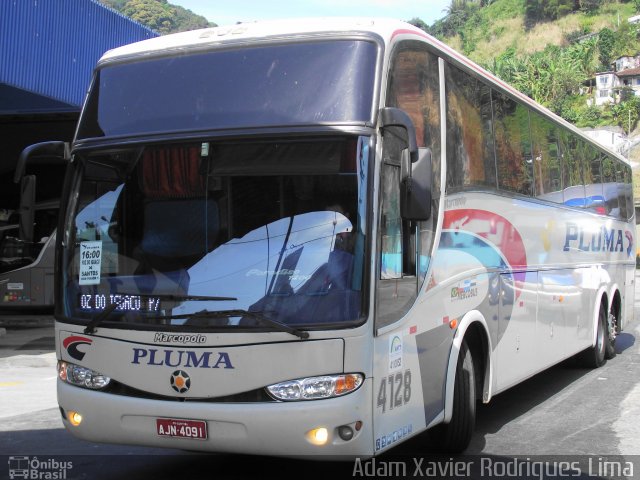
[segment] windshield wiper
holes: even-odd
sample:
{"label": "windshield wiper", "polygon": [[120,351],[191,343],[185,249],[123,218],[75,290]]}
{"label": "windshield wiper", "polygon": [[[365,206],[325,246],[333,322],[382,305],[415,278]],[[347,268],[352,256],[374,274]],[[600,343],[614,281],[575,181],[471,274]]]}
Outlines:
{"label": "windshield wiper", "polygon": [[236,301],[237,297],[223,297],[209,296],[187,295],[165,294],[151,294],[129,293],[118,292],[111,295],[120,295],[124,297],[112,303],[102,311],[95,316],[88,324],[84,330],[84,334],[90,334],[95,332],[95,328],[101,323],[115,310],[122,305],[126,298],[134,296],[146,298],[155,298],[172,301]]}
{"label": "windshield wiper", "polygon": [[284,323],[270,318],[259,312],[254,312],[242,309],[234,309],[230,310],[224,310],[216,311],[202,310],[198,312],[190,313],[186,314],[157,317],[159,319],[177,319],[184,318],[188,319],[209,318],[249,317],[259,322],[272,327],[278,331],[288,333],[302,339],[306,339],[310,336],[308,332],[299,330]]}
{"label": "windshield wiper", "polygon": [[84,330],[84,334],[90,334],[95,332],[95,327],[99,324],[111,314],[116,308],[120,306],[124,299],[123,299],[118,302],[115,302],[111,304],[102,311],[95,316],[88,324]]}

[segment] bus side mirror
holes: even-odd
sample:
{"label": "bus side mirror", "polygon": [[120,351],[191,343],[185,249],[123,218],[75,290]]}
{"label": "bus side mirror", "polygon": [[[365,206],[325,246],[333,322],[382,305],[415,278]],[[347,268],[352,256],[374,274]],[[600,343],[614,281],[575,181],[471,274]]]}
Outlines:
{"label": "bus side mirror", "polygon": [[401,109],[390,107],[385,107],[380,110],[379,124],[382,129],[389,127],[399,127],[405,130],[407,137],[407,148],[401,152],[401,167],[400,182],[401,194],[400,198],[401,216],[407,220],[424,221],[429,219],[431,214],[431,203],[432,167],[431,150],[427,148],[418,148],[414,124],[408,114]]}
{"label": "bus side mirror", "polygon": [[410,156],[408,149],[403,150],[401,160],[400,211],[403,218],[407,220],[421,221],[425,221],[429,219],[431,214],[432,192],[431,193],[432,177],[432,158],[431,149],[427,148],[419,148],[416,160],[412,162]]}
{"label": "bus side mirror", "polygon": [[65,163],[69,161],[70,157],[69,144],[61,141],[51,141],[31,145],[25,148],[20,155],[16,167],[14,175],[14,183],[19,183],[24,175],[27,163]]}
{"label": "bus side mirror", "polygon": [[382,129],[389,127],[402,127],[406,132],[407,136],[408,152],[413,162],[416,159],[418,151],[415,128],[411,119],[406,112],[400,109],[391,107],[386,107],[381,109],[379,113],[380,117],[379,122]]}

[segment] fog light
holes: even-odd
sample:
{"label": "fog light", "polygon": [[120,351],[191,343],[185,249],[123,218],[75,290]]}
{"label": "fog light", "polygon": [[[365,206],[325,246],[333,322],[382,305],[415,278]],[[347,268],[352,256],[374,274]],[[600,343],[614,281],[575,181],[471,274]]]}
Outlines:
{"label": "fog light", "polygon": [[345,425],[338,428],[338,434],[342,440],[347,441],[351,440],[352,439],[354,435],[354,431],[353,430],[350,426]]}
{"label": "fog light", "polygon": [[315,445],[323,445],[327,443],[328,439],[328,431],[325,427],[321,427],[312,430],[307,433],[307,437],[310,442]]}
{"label": "fog light", "polygon": [[74,426],[79,426],[82,421],[82,416],[80,413],[73,411],[69,411],[68,414],[68,418],[70,423]]}

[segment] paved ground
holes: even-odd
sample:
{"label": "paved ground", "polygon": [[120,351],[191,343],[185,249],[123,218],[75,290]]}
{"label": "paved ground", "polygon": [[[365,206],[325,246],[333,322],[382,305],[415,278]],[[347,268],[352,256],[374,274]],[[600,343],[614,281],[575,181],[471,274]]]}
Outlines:
{"label": "paved ground", "polygon": [[[597,462],[599,458],[633,462],[640,477],[640,341],[640,281],[636,281],[636,320],[618,337],[617,348],[619,354],[600,369],[588,370],[569,364],[563,364],[539,375],[494,398],[490,404],[479,408],[476,432],[467,454],[509,460],[516,456],[553,455],[563,459]],[[50,317],[40,319],[30,327],[6,326],[6,333],[0,337],[0,455],[25,456],[44,458],[72,458],[75,466],[74,474],[65,478],[149,478],[195,478],[203,468],[216,473],[208,478],[258,478],[248,472],[257,471],[259,478],[273,478],[276,473],[309,468],[304,464],[296,461],[232,456],[185,455],[180,451],[86,443],[75,439],[63,429],[56,401],[55,385],[56,381],[53,328]],[[425,455],[431,447],[425,438],[416,438],[392,450],[392,454],[411,457]],[[339,465],[314,468],[312,473],[328,478],[351,478],[352,469]],[[616,478],[615,475],[588,475],[582,478]],[[0,463],[0,479],[7,472]]]}
{"label": "paved ground", "polygon": [[0,418],[4,424],[0,429],[7,428],[11,422],[5,423],[8,419],[34,412],[50,409],[56,406],[55,389],[56,378],[53,328],[52,325],[47,327],[38,327],[34,328],[26,327],[8,327],[6,334],[0,338],[0,402],[3,407],[0,411]]}

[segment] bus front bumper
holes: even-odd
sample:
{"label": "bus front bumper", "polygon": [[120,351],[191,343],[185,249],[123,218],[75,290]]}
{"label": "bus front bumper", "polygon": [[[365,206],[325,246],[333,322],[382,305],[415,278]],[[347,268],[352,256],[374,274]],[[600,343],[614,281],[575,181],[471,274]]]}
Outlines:
{"label": "bus front bumper", "polygon": [[[371,379],[367,379],[358,390],[342,397],[311,401],[260,403],[223,403],[152,400],[118,395],[76,387],[59,380],[57,386],[58,402],[62,410],[64,427],[75,436],[86,441],[206,451],[282,456],[315,456],[342,457],[367,456],[373,454],[373,430],[371,408]],[[206,422],[207,439],[182,438],[160,435],[157,428],[157,419],[173,419],[202,421]],[[326,444],[316,445],[309,431],[326,427],[328,435]],[[339,437],[340,426],[352,426],[353,436],[349,441]],[[69,420],[69,412],[78,412],[82,417],[81,423],[75,427]],[[359,431],[354,428],[357,422],[361,422]]]}

